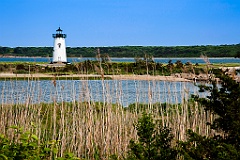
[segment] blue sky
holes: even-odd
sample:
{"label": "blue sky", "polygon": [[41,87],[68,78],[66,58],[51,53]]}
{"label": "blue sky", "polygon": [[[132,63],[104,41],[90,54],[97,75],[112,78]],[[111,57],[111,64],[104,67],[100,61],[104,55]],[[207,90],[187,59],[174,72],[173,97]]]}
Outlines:
{"label": "blue sky", "polygon": [[53,40],[52,35],[59,26],[63,29],[63,32],[67,34],[66,44],[71,47],[108,46],[123,46],[127,45],[148,46],[169,46],[192,45],[207,45],[236,44],[240,43],[240,0],[0,0],[0,46],[16,47],[17,46],[53,46]]}

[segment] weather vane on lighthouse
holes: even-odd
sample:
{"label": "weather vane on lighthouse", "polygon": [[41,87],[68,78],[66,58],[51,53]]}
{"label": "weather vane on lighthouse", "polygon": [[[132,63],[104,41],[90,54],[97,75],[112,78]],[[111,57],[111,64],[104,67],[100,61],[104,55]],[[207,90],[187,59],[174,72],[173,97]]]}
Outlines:
{"label": "weather vane on lighthouse", "polygon": [[53,56],[52,62],[55,63],[67,63],[66,47],[65,42],[66,34],[62,34],[62,29],[60,29],[60,27],[56,30],[56,34],[54,34],[52,35],[54,39],[54,43]]}

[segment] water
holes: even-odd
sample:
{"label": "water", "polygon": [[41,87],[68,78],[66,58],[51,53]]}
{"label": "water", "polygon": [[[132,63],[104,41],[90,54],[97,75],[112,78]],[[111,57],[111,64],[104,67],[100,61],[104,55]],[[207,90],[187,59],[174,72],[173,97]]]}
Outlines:
{"label": "water", "polygon": [[188,99],[191,94],[197,94],[198,88],[193,83],[185,82],[152,81],[130,80],[107,80],[103,81],[99,80],[57,80],[54,86],[53,81],[49,80],[42,80],[38,81],[0,81],[0,90],[2,91],[0,99],[0,103],[4,104],[29,103],[36,103],[45,102],[47,103],[55,101],[61,102],[64,101],[68,102],[77,101],[90,101],[112,103],[117,103],[122,105],[127,106],[132,103],[154,103],[158,102],[165,103],[163,102],[172,103],[181,103],[183,99]]}
{"label": "water", "polygon": [[[41,57],[19,57],[13,58],[1,57],[0,60],[0,62],[41,62],[50,63],[52,59],[51,58]],[[156,62],[163,63],[168,63],[169,60],[172,60],[172,63],[174,63],[178,60],[179,60],[183,63],[190,62],[194,64],[198,63],[200,64],[205,63],[203,59],[201,58],[154,58],[155,63]],[[240,63],[240,58],[209,58],[210,63]],[[81,62],[87,60],[96,60],[96,58],[90,57],[78,58],[74,57],[76,58],[68,58],[68,61],[71,62]],[[114,62],[135,62],[134,58],[111,58],[111,61]]]}

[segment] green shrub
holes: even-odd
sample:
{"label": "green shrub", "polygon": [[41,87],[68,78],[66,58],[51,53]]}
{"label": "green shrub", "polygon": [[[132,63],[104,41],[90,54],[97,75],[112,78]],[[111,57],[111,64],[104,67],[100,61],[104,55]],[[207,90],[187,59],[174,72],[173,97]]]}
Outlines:
{"label": "green shrub", "polygon": [[136,124],[137,134],[139,138],[137,143],[131,139],[129,147],[130,149],[127,159],[132,160],[144,160],[148,159],[149,160],[170,159],[176,159],[177,153],[177,152],[171,145],[173,138],[173,134],[172,136],[171,131],[169,128],[161,126],[161,124],[159,123],[155,123],[154,124],[153,119],[150,114],[143,113],[143,117],[139,119],[137,125]]}
{"label": "green shrub", "polygon": [[53,140],[48,142],[40,142],[40,141],[36,135],[31,131],[23,131],[23,128],[20,128],[16,126],[13,126],[8,129],[14,129],[13,135],[13,139],[10,139],[2,134],[0,134],[0,159],[7,160],[12,160],[17,159],[15,160],[30,159],[38,160],[47,159],[52,159],[63,160],[68,159],[73,160],[79,158],[74,157],[74,155],[70,153],[66,153],[64,157],[59,157],[58,154],[58,141]]}
{"label": "green shrub", "polygon": [[212,86],[201,86],[201,91],[207,91],[211,94],[205,98],[200,98],[197,96],[193,96],[196,101],[203,105],[205,110],[208,112],[207,116],[216,115],[216,118],[206,124],[211,126],[211,129],[215,130],[217,134],[213,136],[206,137],[206,136],[199,135],[190,130],[188,132],[188,140],[185,142],[180,142],[180,148],[181,152],[185,159],[240,159],[240,106],[240,83],[233,80],[229,77],[222,74],[220,78],[222,82],[221,86],[217,85],[215,81],[212,81]]}

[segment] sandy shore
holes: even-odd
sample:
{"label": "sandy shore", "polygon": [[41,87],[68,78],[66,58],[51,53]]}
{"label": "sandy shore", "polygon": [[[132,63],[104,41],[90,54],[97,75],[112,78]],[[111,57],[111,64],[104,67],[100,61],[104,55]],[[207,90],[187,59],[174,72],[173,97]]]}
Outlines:
{"label": "sandy shore", "polygon": [[[141,75],[104,75],[105,78],[109,78],[119,80],[151,80],[168,81],[177,81],[186,82],[191,81],[186,79],[172,76],[159,76]],[[49,74],[22,74],[4,73],[0,73],[0,78],[53,78],[56,76]],[[60,78],[96,78],[100,78],[101,76],[102,75],[84,74],[73,74],[71,75],[60,75],[55,77]]]}
{"label": "sandy shore", "polygon": [[115,75],[113,76],[109,76],[113,79],[131,80],[152,80],[167,81],[179,81],[186,82],[191,81],[183,78],[179,78],[172,76],[158,76],[142,75]]}

